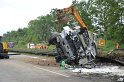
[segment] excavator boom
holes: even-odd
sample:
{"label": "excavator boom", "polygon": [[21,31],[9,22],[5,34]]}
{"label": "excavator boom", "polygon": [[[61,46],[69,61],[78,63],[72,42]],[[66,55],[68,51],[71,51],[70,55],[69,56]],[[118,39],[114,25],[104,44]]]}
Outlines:
{"label": "excavator boom", "polygon": [[[58,9],[57,12],[57,16],[61,16],[61,14],[65,13],[69,13],[73,15],[75,19],[80,25],[82,28],[87,29],[88,29],[88,28],[84,22],[83,19],[82,20],[79,14],[79,13],[74,6],[70,6],[70,7],[62,9]],[[62,19],[58,19],[58,21],[60,20]],[[57,17],[60,18],[62,17]]]}

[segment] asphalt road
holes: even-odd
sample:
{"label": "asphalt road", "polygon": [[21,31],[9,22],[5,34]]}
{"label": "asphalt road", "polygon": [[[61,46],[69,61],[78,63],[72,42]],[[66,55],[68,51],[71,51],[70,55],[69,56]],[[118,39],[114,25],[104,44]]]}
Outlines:
{"label": "asphalt road", "polygon": [[[79,77],[76,77],[72,74],[68,72],[65,71],[67,70],[61,70],[60,68],[56,67],[51,67],[43,66],[35,65],[28,63],[22,62],[24,61],[20,61],[18,60],[24,57],[19,55],[17,56],[11,56],[10,59],[1,59],[0,62],[0,82],[95,82],[90,79],[87,79]],[[26,57],[31,57],[29,56],[23,56]]]}

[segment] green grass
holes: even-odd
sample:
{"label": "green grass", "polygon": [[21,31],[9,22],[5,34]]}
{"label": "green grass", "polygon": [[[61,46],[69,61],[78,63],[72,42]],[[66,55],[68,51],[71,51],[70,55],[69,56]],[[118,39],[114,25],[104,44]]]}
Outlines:
{"label": "green grass", "polygon": [[48,49],[55,49],[57,47],[55,45],[52,45],[48,46]]}
{"label": "green grass", "polygon": [[[112,50],[117,48],[116,47],[117,41],[107,40],[106,39],[105,46],[101,47],[102,48],[104,53],[106,54]],[[119,44],[120,46],[120,48],[124,48],[124,44]]]}
{"label": "green grass", "polygon": [[104,52],[107,53],[111,50],[115,49],[116,47],[116,42],[115,41],[111,41],[107,40],[104,47],[103,48]]}

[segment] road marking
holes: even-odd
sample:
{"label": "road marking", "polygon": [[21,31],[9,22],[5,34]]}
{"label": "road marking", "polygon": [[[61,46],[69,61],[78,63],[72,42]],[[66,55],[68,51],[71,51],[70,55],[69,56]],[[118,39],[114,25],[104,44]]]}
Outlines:
{"label": "road marking", "polygon": [[39,57],[30,57],[35,59]]}
{"label": "road marking", "polygon": [[45,69],[40,67],[34,66],[35,68],[39,69],[52,73],[62,76],[66,77],[70,77],[70,76],[59,73],[52,71]]}

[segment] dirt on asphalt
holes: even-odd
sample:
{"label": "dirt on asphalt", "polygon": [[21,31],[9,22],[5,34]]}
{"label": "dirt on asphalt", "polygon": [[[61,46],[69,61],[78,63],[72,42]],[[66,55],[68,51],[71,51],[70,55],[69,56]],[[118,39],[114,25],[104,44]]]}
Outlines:
{"label": "dirt on asphalt", "polygon": [[44,56],[38,56],[32,55],[34,56],[30,55],[24,55],[26,56],[22,55],[23,56],[25,56],[19,59],[23,61],[24,61],[24,62],[33,64],[37,65],[46,66],[59,67],[59,63],[56,63],[55,58],[54,57]]}
{"label": "dirt on asphalt", "polygon": [[[65,71],[67,74],[68,72],[71,76],[75,77],[84,78],[89,80],[89,79],[93,81],[91,82],[124,82],[124,76],[113,75],[109,73],[111,72],[106,73],[102,74],[104,73],[81,73],[77,72],[77,73],[71,71],[73,70],[64,69],[66,70],[62,70]],[[42,66],[55,67],[59,68],[59,64],[57,63],[56,62],[54,57],[44,56],[38,56],[32,55],[34,56],[30,55],[20,55],[20,57],[18,58],[14,58],[20,61],[24,61],[23,62],[32,64]],[[124,71],[124,69],[121,70]],[[104,63],[103,65],[105,65]]]}

